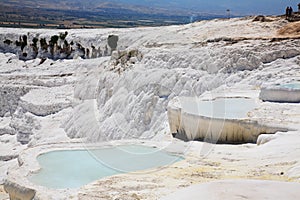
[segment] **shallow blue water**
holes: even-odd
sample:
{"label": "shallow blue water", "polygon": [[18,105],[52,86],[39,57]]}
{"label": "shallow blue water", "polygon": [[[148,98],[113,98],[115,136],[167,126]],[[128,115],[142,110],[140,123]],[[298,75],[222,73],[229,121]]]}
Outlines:
{"label": "shallow blue water", "polygon": [[77,150],[55,151],[40,155],[37,159],[42,169],[38,173],[30,175],[29,179],[36,184],[51,188],[59,189],[66,188],[76,188],[104,177],[127,172],[131,172],[159,167],[171,164],[183,159],[181,157],[169,154],[156,148],[136,145],[126,145],[122,146],[118,146],[113,148],[106,148],[94,150]]}
{"label": "shallow blue water", "polygon": [[193,114],[202,116],[215,118],[222,119],[237,119],[246,118],[249,111],[253,110],[257,106],[254,100],[249,98],[241,98],[238,97],[234,98],[220,98],[210,101],[206,101],[198,100],[195,98],[185,98],[180,101],[181,105],[184,111]]}
{"label": "shallow blue water", "polygon": [[300,89],[300,83],[291,83],[287,84],[282,84],[281,87],[293,89]]}

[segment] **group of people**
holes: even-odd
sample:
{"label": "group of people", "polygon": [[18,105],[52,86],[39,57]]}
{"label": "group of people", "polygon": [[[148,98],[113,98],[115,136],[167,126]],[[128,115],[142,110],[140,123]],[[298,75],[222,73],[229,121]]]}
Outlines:
{"label": "group of people", "polygon": [[289,8],[289,5],[286,9],[286,19],[290,19],[288,18],[292,17],[293,12],[293,8],[290,6]]}

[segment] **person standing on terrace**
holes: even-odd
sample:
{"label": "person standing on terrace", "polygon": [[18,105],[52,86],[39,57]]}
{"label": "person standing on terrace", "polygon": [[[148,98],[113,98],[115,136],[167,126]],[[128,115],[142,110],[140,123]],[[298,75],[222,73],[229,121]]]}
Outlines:
{"label": "person standing on terrace", "polygon": [[286,10],[286,19],[288,19],[289,15],[289,9],[291,8],[287,7]]}

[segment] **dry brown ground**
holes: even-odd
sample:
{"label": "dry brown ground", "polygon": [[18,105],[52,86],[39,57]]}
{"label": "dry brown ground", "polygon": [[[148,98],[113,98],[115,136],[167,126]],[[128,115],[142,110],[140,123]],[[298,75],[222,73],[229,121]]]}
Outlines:
{"label": "dry brown ground", "polygon": [[8,195],[4,190],[3,185],[0,185],[0,200],[5,200],[9,199]]}
{"label": "dry brown ground", "polygon": [[288,36],[293,37],[300,36],[300,21],[298,22],[294,22],[290,23],[278,30],[278,35],[284,36]]}

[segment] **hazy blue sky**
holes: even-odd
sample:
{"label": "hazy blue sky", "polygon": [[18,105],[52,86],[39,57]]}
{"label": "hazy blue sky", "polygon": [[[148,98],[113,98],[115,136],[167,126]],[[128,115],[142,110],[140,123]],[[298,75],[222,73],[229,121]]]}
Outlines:
{"label": "hazy blue sky", "polygon": [[286,6],[293,6],[294,10],[298,10],[297,7],[298,3],[300,3],[300,0],[113,0],[115,1],[125,3],[141,5],[148,6],[156,6],[168,8],[185,8],[192,9],[196,11],[205,12],[212,12],[221,13],[226,11],[226,9],[230,9],[233,13],[240,14],[284,14]]}
{"label": "hazy blue sky", "polygon": [[[131,4],[138,5],[157,8],[155,7],[164,8],[172,11],[175,9],[182,9],[185,11],[192,11],[199,13],[222,14],[226,14],[226,10],[230,9],[232,14],[241,15],[273,14],[274,15],[284,14],[286,6],[292,6],[295,12],[298,10],[297,6],[300,0],[26,0],[32,3],[33,2],[51,2],[55,4],[59,7],[61,2],[64,6],[64,4],[77,5],[88,8],[92,8],[104,2],[115,2],[119,3],[133,5]],[[0,0],[0,1],[4,2],[10,0]],[[22,0],[15,0],[18,2],[22,2]]]}

